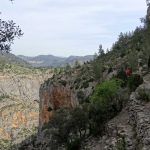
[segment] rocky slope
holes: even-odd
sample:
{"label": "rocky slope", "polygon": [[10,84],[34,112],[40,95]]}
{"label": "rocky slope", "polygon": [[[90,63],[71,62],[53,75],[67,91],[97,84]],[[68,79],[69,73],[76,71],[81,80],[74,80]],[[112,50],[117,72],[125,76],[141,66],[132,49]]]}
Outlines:
{"label": "rocky slope", "polygon": [[108,122],[107,127],[107,131],[104,137],[98,138],[92,139],[94,138],[90,138],[86,140],[82,149],[97,150],[149,150],[150,148],[150,102],[146,102],[142,99],[140,98],[139,94],[142,89],[143,89],[150,93],[150,73],[144,77],[144,83],[138,87],[136,91],[131,94],[127,106],[121,111],[119,115]]}
{"label": "rocky slope", "polygon": [[[72,115],[65,116],[67,119],[63,122],[60,123],[59,120],[55,120],[56,127],[51,126],[49,126],[54,124],[44,124],[50,121],[54,113],[61,108],[73,108],[77,106],[84,108],[83,104],[87,104],[91,105],[95,102],[89,100],[97,84],[101,87],[102,82],[113,78],[121,79],[125,82],[127,80],[127,85],[120,86],[120,89],[127,90],[120,94],[118,99],[114,94],[109,103],[105,103],[111,94],[106,97],[98,97],[101,105],[97,105],[99,103],[95,103],[96,108],[92,107],[96,113],[100,114],[99,119],[104,122],[100,122],[98,128],[103,129],[97,139],[90,133],[84,136],[84,140],[80,138],[80,146],[76,149],[91,150],[150,150],[150,79],[150,75],[148,62],[148,58],[150,54],[148,48],[150,43],[148,41],[149,39],[145,38],[146,32],[144,31],[149,31],[149,26],[146,26],[142,29],[138,29],[131,35],[121,35],[119,40],[115,44],[112,51],[107,53],[106,55],[100,55],[93,61],[82,66],[77,66],[73,69],[69,69],[65,72],[57,75],[43,83],[40,88],[40,96],[39,133],[32,137],[28,138],[19,145],[17,145],[15,149],[40,150],[57,149],[63,150],[68,145],[63,144],[59,145],[59,139],[57,145],[58,147],[53,148],[52,137],[53,131],[57,137],[62,135],[56,133],[65,133],[56,131],[63,128],[57,127],[58,122],[61,127],[66,123],[64,122]],[[130,95],[124,103],[119,111],[116,108],[118,103],[112,103],[113,100],[119,101],[120,99],[124,101],[124,95],[130,93]],[[127,76],[124,69],[130,65],[133,70],[132,78]],[[81,130],[76,132],[76,134],[67,130],[72,135],[68,134],[69,138],[73,137],[75,141],[76,139],[75,135],[82,134],[82,127]],[[134,77],[135,73],[139,79],[141,74],[143,78],[144,82],[140,82],[140,86],[136,83],[138,79]],[[107,116],[112,114],[107,112],[114,112],[110,109],[117,110],[114,118]],[[136,84],[135,89],[130,88],[128,83]],[[108,111],[98,111],[96,105],[101,108],[102,109],[108,109]],[[77,119],[82,119],[79,114]],[[122,74],[126,76],[126,78],[122,78]],[[149,18],[149,7],[147,18]],[[75,122],[70,125],[74,127]],[[87,129],[90,130],[90,123]],[[56,119],[61,119],[61,115]],[[72,140],[70,144],[75,143]],[[142,37],[144,37],[143,41],[141,42]],[[102,112],[106,112],[106,116]],[[23,116],[21,120],[25,120]],[[91,117],[87,119],[91,121]],[[104,94],[104,91],[99,94]],[[85,127],[88,124],[84,123]],[[104,117],[107,121],[103,120]],[[94,123],[98,123],[92,120]],[[68,137],[64,137],[68,140]],[[120,73],[122,73],[120,78]]]}
{"label": "rocky slope", "polygon": [[5,72],[4,70],[0,72],[0,145],[0,149],[4,149],[15,143],[19,143],[23,140],[27,138],[29,136],[37,132],[37,128],[39,123],[39,90],[41,83],[42,83],[50,77],[52,76],[52,74],[50,70],[46,70],[42,71],[40,70],[28,69],[29,73],[24,71],[28,68],[20,67],[15,65],[15,68],[21,68],[21,70],[16,70],[5,68]]}
{"label": "rocky slope", "polygon": [[[130,97],[127,102],[127,103],[121,112],[107,123],[107,128],[105,134],[101,137],[95,138],[91,136],[84,140],[80,149],[87,150],[150,150],[150,133],[149,135],[150,129],[150,102],[141,98],[140,93],[143,89],[149,93],[150,93],[150,74],[148,71],[144,77],[144,82],[136,90],[136,91],[131,93]],[[82,88],[82,82],[78,85],[80,89],[71,88],[75,80],[80,73],[81,72],[76,70],[76,76],[74,71],[72,74],[74,77],[70,76],[69,80],[65,80],[67,83],[61,82],[59,81],[65,81],[61,79],[67,78],[67,75],[59,75],[48,81],[43,84],[40,89],[40,122],[39,129],[43,128],[44,123],[47,123],[55,111],[60,108],[67,107],[71,108],[79,105],[80,98],[77,96],[78,90],[82,90],[84,94],[85,98],[92,93],[92,89],[88,87],[86,88]],[[42,149],[43,150],[50,149],[49,137],[47,134],[49,129],[47,128],[43,130],[31,140],[27,139],[21,144],[21,149],[26,149],[31,150],[35,149],[38,150]],[[95,82],[89,83],[93,86],[95,86]],[[57,149],[62,150],[66,148],[61,147]],[[106,77],[106,80],[110,75],[109,73]]]}

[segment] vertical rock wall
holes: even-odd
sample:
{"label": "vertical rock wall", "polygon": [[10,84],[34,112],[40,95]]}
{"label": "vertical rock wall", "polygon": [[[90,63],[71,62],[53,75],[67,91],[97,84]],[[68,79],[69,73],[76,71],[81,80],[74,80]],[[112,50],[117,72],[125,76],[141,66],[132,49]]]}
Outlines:
{"label": "vertical rock wall", "polygon": [[62,84],[53,85],[55,84],[51,84],[48,86],[44,87],[44,84],[40,89],[40,108],[39,121],[39,125],[40,129],[43,125],[43,124],[49,121],[49,119],[53,113],[55,111],[60,108],[71,108],[75,107],[78,103],[74,93],[73,92],[69,87],[61,85]]}

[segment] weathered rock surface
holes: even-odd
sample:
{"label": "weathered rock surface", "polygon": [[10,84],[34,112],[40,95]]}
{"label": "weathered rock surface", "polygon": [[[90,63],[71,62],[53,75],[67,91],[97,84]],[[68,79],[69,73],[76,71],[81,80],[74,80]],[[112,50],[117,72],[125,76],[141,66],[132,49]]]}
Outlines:
{"label": "weathered rock surface", "polygon": [[[150,148],[150,102],[147,102],[142,99],[139,99],[139,91],[142,89],[150,90],[150,74],[149,74],[144,77],[144,83],[138,87],[136,91],[131,94],[127,106],[120,112],[121,113],[107,123],[107,131],[105,135],[99,138],[96,138],[90,137],[83,142],[82,144],[82,148],[80,149],[87,150],[149,150]],[[46,88],[41,91],[42,97],[45,103],[42,104],[43,110],[44,112],[44,108],[45,108],[47,112],[48,107],[45,106],[49,106],[54,110],[62,106],[67,107],[72,107],[70,92],[67,87],[57,84],[57,86],[55,85],[47,86],[50,88]],[[50,148],[49,146],[49,142],[46,137],[41,134],[40,134],[34,142],[29,144],[27,140],[27,144],[23,144],[26,149],[31,149],[39,150],[41,149],[46,150]],[[60,103],[56,100],[62,97],[63,98],[64,96],[66,100],[62,100],[64,101]],[[46,114],[49,116],[50,118],[50,114]],[[60,148],[60,150],[63,150],[63,148]],[[44,121],[48,121],[46,120],[41,120]],[[46,101],[44,100],[46,97]]]}
{"label": "weathered rock surface", "polygon": [[71,108],[75,107],[78,103],[77,98],[76,98],[74,93],[70,89],[69,87],[65,87],[62,85],[61,84],[55,85],[52,84],[46,88],[40,90],[40,109],[39,122],[39,126],[42,127],[44,123],[46,123],[48,122],[50,117],[53,113],[56,110],[60,108]]}
{"label": "weathered rock surface", "polygon": [[[94,82],[91,80],[90,79],[91,77],[89,73],[86,77],[82,75],[81,67],[80,69],[70,70],[72,71],[65,74],[61,74],[56,76],[52,79],[47,81],[43,84],[41,85],[40,90],[40,106],[39,125],[39,129],[41,129],[43,125],[49,121],[49,119],[51,116],[57,109],[62,108],[72,108],[78,105],[80,101],[80,99],[81,95],[83,100],[90,95],[93,90],[92,87],[95,86],[95,82]],[[83,86],[86,82],[87,86]],[[83,80],[81,79],[84,78]]]}
{"label": "weathered rock surface", "polygon": [[38,126],[38,122],[39,110],[38,103],[33,101],[29,102],[23,102],[19,100],[15,99],[11,98],[13,99],[8,98],[10,99],[3,99],[0,103],[0,104],[4,102],[4,103],[6,102],[10,104],[8,105],[6,105],[0,108],[0,131],[4,134],[0,134],[0,139],[7,140],[13,140],[13,142],[18,143],[25,139],[25,138],[29,135],[24,132],[32,132],[29,130],[35,130]]}
{"label": "weathered rock surface", "polygon": [[143,89],[148,90],[150,94],[150,75],[146,75],[148,76],[145,76],[144,81],[145,81],[142,85],[138,87],[135,93],[132,93],[131,97],[130,98],[130,108],[129,106],[130,120],[131,124],[135,127],[137,142],[138,149],[143,150],[149,150],[150,148],[150,102],[146,102],[142,99],[139,96],[139,92]]}
{"label": "weathered rock surface", "polygon": [[43,75],[40,71],[35,74],[30,74],[26,75],[20,74],[19,75],[11,73],[10,74],[6,73],[0,73],[0,149],[5,149],[8,145],[8,147],[12,144],[20,143],[20,142],[24,140],[29,136],[36,133],[39,122],[39,92],[40,84],[45,80],[50,77],[51,77],[52,74],[47,74]]}
{"label": "weathered rock surface", "polygon": [[139,91],[144,88],[144,89],[149,90],[149,94],[150,92],[150,74],[144,77],[144,83],[138,87],[136,91],[131,94],[130,99],[126,108],[122,110],[122,112],[117,116],[115,118],[108,122],[106,135],[100,138],[96,139],[90,138],[86,140],[82,149],[95,150],[119,150],[117,149],[126,150],[149,150],[150,148],[150,102],[145,102],[144,100],[140,99],[139,98]]}
{"label": "weathered rock surface", "polygon": [[135,133],[132,126],[129,123],[129,114],[127,110],[125,109],[123,109],[121,113],[116,117],[110,121],[109,121],[107,126],[107,130],[106,134],[102,137],[98,138],[94,138],[92,137],[86,140],[84,144],[82,149],[95,150],[120,150],[118,149],[125,150],[135,150],[136,141],[135,140]]}
{"label": "weathered rock surface", "polygon": [[0,95],[9,95],[17,97],[19,97],[19,99],[26,100],[39,100],[39,92],[40,84],[50,76],[46,75],[45,77],[43,76],[37,75],[33,76],[31,75],[25,76],[25,75],[7,74],[0,74]]}

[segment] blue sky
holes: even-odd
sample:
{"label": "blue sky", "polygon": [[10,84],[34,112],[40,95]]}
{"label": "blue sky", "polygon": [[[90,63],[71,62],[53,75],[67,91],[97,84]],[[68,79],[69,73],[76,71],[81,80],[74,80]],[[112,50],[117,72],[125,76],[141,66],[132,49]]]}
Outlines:
{"label": "blue sky", "polygon": [[19,39],[15,40],[14,44],[12,47],[12,53],[17,54],[15,55],[21,54],[31,56],[42,54],[51,54],[59,56],[80,55],[84,55],[93,54],[97,51],[99,44],[102,44],[105,49],[111,47],[112,43],[116,41],[118,36],[120,32],[125,32],[134,30],[140,23],[139,18],[145,16],[146,12],[146,4],[144,0],[15,0],[12,5],[8,0],[0,0],[0,10],[2,13],[0,16],[2,19],[7,20],[13,19],[22,29],[24,33],[24,36],[18,40]]}

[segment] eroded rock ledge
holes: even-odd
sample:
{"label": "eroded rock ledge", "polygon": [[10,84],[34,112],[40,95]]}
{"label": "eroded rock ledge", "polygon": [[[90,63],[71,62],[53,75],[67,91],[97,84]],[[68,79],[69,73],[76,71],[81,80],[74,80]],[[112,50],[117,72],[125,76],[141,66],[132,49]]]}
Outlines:
{"label": "eroded rock ledge", "polygon": [[56,84],[52,84],[49,86],[44,88],[40,88],[40,108],[39,123],[40,129],[43,125],[43,124],[48,122],[50,118],[54,111],[60,108],[71,108],[75,107],[78,103],[77,99],[75,95],[71,89],[67,86],[68,87],[64,87],[64,86],[60,84],[54,85]]}

